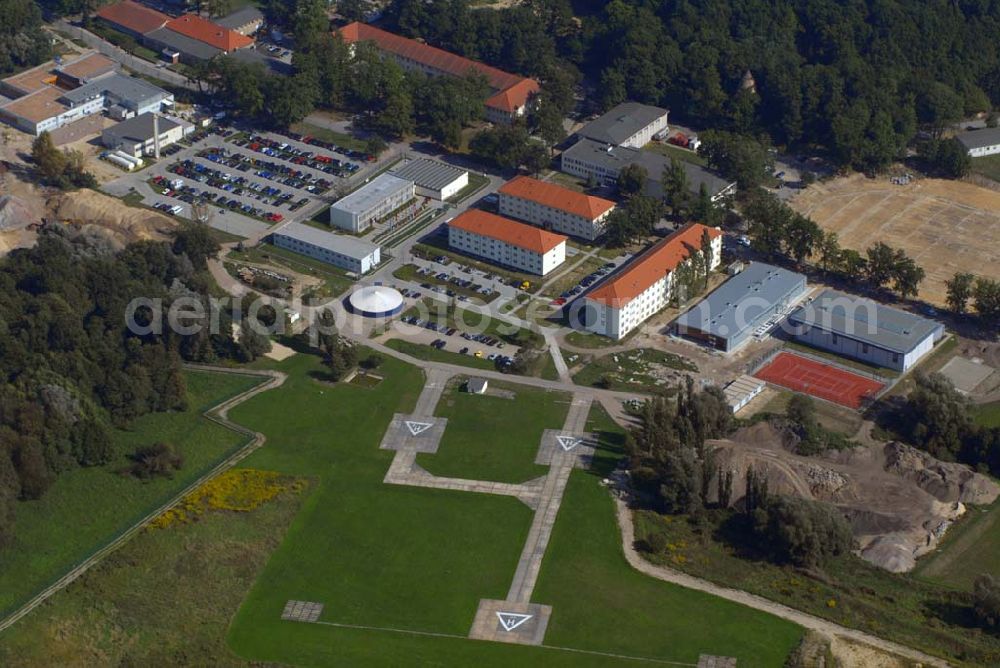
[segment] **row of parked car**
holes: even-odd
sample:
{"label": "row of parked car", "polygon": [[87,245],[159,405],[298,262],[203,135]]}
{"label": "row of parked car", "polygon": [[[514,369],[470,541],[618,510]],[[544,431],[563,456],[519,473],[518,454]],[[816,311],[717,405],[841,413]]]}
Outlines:
{"label": "row of parked car", "polygon": [[253,170],[255,175],[281,184],[319,194],[331,188],[333,184],[330,180],[324,178],[312,176],[304,172],[280,163],[252,158],[236,152],[231,153],[221,148],[209,148],[199,152],[197,156],[218,164],[230,167],[238,171],[245,172]]}
{"label": "row of parked car", "polygon": [[308,145],[326,149],[345,156],[353,160],[364,162],[374,162],[376,158],[372,155],[365,152],[344,148],[332,142],[324,141],[312,136],[288,131],[282,132],[278,131],[277,134]]}
{"label": "row of parked car", "polygon": [[[292,202],[294,194],[268,185],[253,181],[243,176],[234,176],[200,164],[189,159],[169,166],[168,171],[179,176],[186,177],[237,197],[250,197],[268,206],[277,207],[287,204],[293,211],[308,203],[308,197]],[[219,199],[217,194],[206,191],[212,200]]]}
{"label": "row of parked car", "polygon": [[556,306],[560,306],[564,304],[571,298],[580,294],[589,287],[606,276],[614,270],[616,266],[614,262],[608,262],[590,274],[581,279],[577,285],[561,293],[557,298],[552,301],[552,305]]}
{"label": "row of parked car", "polygon": [[[237,211],[273,222],[280,222],[285,218],[281,213],[269,212],[231,197],[226,193],[214,193],[206,189],[200,190],[193,186],[184,184],[178,179],[171,183],[166,181],[163,176],[155,176],[152,181],[157,185],[166,185],[160,193],[167,197],[174,197],[189,204],[197,202],[208,203],[220,207],[220,213],[224,213],[228,210]],[[177,214],[181,211],[177,210],[171,213]]]}
{"label": "row of parked car", "polygon": [[248,139],[234,139],[233,144],[270,157],[277,158],[296,165],[305,166],[318,171],[340,177],[347,177],[352,175],[361,168],[358,164],[336,158],[329,155],[299,149],[285,142],[275,141],[261,135],[251,134]]}
{"label": "row of parked car", "polygon": [[[462,278],[459,276],[451,276],[444,272],[435,273],[435,269],[428,267],[423,267],[417,270],[418,275],[429,276],[433,276],[435,279],[444,283],[451,283],[463,289],[476,292],[485,295],[490,295],[493,291],[488,287],[484,286],[469,279]],[[450,297],[455,295],[453,290],[444,289],[445,293]],[[427,289],[434,289],[428,284],[420,284]],[[442,290],[434,290],[438,293]]]}

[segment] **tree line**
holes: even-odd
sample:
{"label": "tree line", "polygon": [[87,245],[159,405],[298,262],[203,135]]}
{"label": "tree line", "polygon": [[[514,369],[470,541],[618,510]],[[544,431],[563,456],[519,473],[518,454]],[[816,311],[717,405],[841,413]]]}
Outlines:
{"label": "tree line", "polygon": [[51,47],[48,35],[42,29],[42,14],[38,5],[31,0],[0,0],[0,14],[4,19],[0,24],[0,77],[40,64],[51,57]]}
{"label": "tree line", "polygon": [[[180,227],[172,241],[140,241],[117,251],[102,238],[51,225],[42,228],[36,247],[11,252],[0,264],[0,522],[0,547],[14,538],[16,501],[40,498],[62,473],[77,467],[100,466],[113,462],[112,431],[148,413],[183,409],[188,405],[181,361],[214,362],[222,358],[253,359],[244,339],[232,339],[229,312],[220,314],[220,333],[213,334],[206,328],[188,336],[170,332],[143,334],[130,332],[125,317],[127,304],[136,297],[162,300],[166,308],[180,297],[191,297],[207,308],[211,279],[206,270],[207,258],[219,248],[203,226]],[[135,453],[133,473],[161,470],[178,459],[160,447]],[[153,311],[140,307],[134,319],[142,326],[153,322]]]}

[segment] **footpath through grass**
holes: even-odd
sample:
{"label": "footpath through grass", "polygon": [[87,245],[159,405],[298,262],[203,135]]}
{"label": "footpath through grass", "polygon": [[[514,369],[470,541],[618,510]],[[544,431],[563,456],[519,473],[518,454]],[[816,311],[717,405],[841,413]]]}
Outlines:
{"label": "footpath through grass", "polygon": [[0,636],[0,666],[132,665],[139,666],[245,666],[226,646],[225,637],[229,621],[299,508],[302,495],[287,491],[250,512],[207,511],[197,522],[144,531]]}
{"label": "footpath through grass", "polygon": [[[351,646],[331,641],[330,628],[280,621],[280,614],[288,599],[322,602],[326,606],[321,620],[326,622],[466,635],[480,597],[501,598],[505,595],[530,523],[531,511],[515,499],[383,484],[382,480],[394,454],[377,448],[394,412],[411,412],[424,380],[420,370],[389,358],[378,371],[386,379],[374,388],[316,383],[312,376],[323,373],[320,361],[311,355],[298,355],[276,366],[291,373],[280,393],[251,400],[230,412],[231,419],[268,434],[268,444],[248,459],[247,466],[289,474],[315,476],[318,483],[244,603],[231,629],[230,644],[241,656],[256,660],[314,664],[351,663]],[[368,665],[387,662],[389,649],[373,643],[364,648]]]}
{"label": "footpath through grass", "polygon": [[736,657],[740,666],[781,666],[804,632],[797,625],[722,599],[651,578],[631,569],[624,557],[612,497],[601,481],[611,470],[622,453],[623,433],[600,406],[593,408],[587,428],[600,435],[600,445],[592,471],[574,470],[568,485],[533,599],[554,606],[545,643],[695,664],[701,653]]}
{"label": "footpath through grass", "polygon": [[[261,378],[204,372],[185,372],[190,407],[184,412],[150,414],[135,421],[128,431],[114,431],[114,455],[110,463],[101,467],[74,469],[63,474],[41,499],[17,504],[15,543],[0,553],[0,612],[9,613],[154,509],[162,504],[245,443],[243,437],[202,417],[205,410],[261,382]],[[172,479],[158,478],[145,483],[116,472],[127,465],[129,455],[138,447],[158,441],[173,444],[184,457],[184,466]]]}
{"label": "footpath through grass", "polygon": [[457,382],[446,391],[438,405],[436,414],[449,420],[437,454],[418,454],[417,463],[435,475],[502,482],[521,483],[546,474],[549,468],[534,464],[544,429],[562,429],[571,398],[565,393],[491,382],[488,395],[469,394]]}

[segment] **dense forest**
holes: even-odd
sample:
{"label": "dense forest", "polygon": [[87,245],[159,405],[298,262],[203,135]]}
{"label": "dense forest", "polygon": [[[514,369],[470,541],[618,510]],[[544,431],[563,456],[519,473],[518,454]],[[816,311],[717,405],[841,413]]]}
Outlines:
{"label": "dense forest", "polygon": [[48,36],[41,30],[42,15],[38,5],[31,0],[0,0],[0,15],[4,19],[0,23],[0,76],[5,76],[16,71],[41,63],[50,56],[50,46]]}
{"label": "dense forest", "polygon": [[[602,109],[627,99],[668,106],[677,119],[699,126],[769,134],[777,144],[825,149],[837,161],[860,168],[880,168],[893,159],[922,126],[933,132],[958,119],[1000,103],[1000,65],[996,35],[1000,33],[1000,5],[982,0],[939,1],[849,0],[619,0],[611,1],[527,0],[516,7],[497,11],[470,9],[464,0],[395,0],[386,18],[391,29],[502,67],[539,77],[545,83],[561,86],[582,74],[593,86],[592,97]],[[756,86],[743,87],[745,73],[750,72]]]}
{"label": "dense forest", "polygon": [[[12,252],[0,265],[0,548],[13,537],[16,500],[40,498],[61,473],[76,467],[106,464],[111,454],[111,431],[148,412],[176,410],[187,405],[181,360],[210,362],[222,357],[253,358],[245,348],[253,340],[243,337],[238,344],[232,339],[226,313],[221,314],[223,337],[205,330],[184,337],[170,332],[137,336],[126,326],[126,306],[135,298],[162,299],[165,309],[179,297],[192,297],[206,305],[210,282],[205,259],[219,249],[204,227],[181,228],[171,242],[141,241],[116,252],[104,239],[76,233],[62,227],[44,227],[36,247]],[[137,323],[149,323],[152,313],[141,309],[136,315]]]}

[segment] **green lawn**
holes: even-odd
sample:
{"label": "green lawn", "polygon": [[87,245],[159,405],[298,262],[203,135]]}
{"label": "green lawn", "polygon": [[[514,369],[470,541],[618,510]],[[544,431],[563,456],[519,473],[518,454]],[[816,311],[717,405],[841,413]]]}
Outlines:
{"label": "green lawn", "polygon": [[1000,401],[991,403],[984,404],[973,407],[972,412],[974,418],[976,422],[985,427],[1000,427]]}
{"label": "green lawn", "polygon": [[469,172],[468,185],[446,201],[453,203],[460,203],[480,190],[489,183],[489,179],[476,172]]}
{"label": "green lawn", "polygon": [[554,606],[545,643],[695,664],[702,653],[737,657],[739,666],[781,666],[789,652],[798,644],[803,630],[796,625],[727,601],[647,577],[631,569],[622,553],[621,538],[610,493],[599,483],[621,455],[623,434],[599,406],[591,412],[588,429],[599,433],[601,445],[592,471],[575,470],[569,482],[533,599]]}
{"label": "green lawn", "polygon": [[[317,478],[315,489],[238,613],[230,634],[230,644],[246,658],[327,663],[351,654],[328,642],[330,629],[283,622],[278,618],[287,599],[321,601],[326,607],[321,620],[329,622],[466,634],[479,598],[504,596],[530,523],[530,510],[515,499],[388,485],[381,482],[394,454],[377,448],[393,412],[410,412],[424,381],[420,371],[389,358],[378,371],[387,379],[374,388],[318,384],[310,375],[322,370],[318,358],[301,354],[276,366],[292,373],[279,394],[250,401],[231,411],[231,418],[268,434],[269,444],[247,460],[246,466]],[[320,645],[301,646],[298,637],[327,638]]]}
{"label": "green lawn", "polygon": [[1000,155],[994,155],[990,156],[973,158],[971,162],[971,171],[975,173],[991,179],[1000,182]]}
{"label": "green lawn", "polygon": [[449,420],[437,454],[418,454],[417,463],[432,473],[440,476],[519,483],[544,475],[549,468],[534,464],[544,429],[562,429],[571,397],[564,393],[491,382],[489,388],[515,392],[514,399],[498,396],[469,394],[460,386],[449,388],[438,405],[436,414]]}
{"label": "green lawn", "polygon": [[[242,437],[199,416],[204,410],[259,383],[260,378],[188,371],[185,375],[188,387],[189,409],[183,412],[151,414],[136,420],[128,431],[117,431],[114,438],[115,456],[107,466],[74,470],[64,473],[41,500],[18,503],[16,542],[0,554],[0,611],[10,612],[151,511],[165,502],[244,443]],[[118,474],[135,448],[161,440],[172,444],[184,455],[184,467],[171,479],[163,478],[144,483]]]}
{"label": "green lawn", "polygon": [[996,577],[1000,576],[1000,502],[988,507],[969,506],[967,514],[951,527],[939,547],[931,554],[919,561],[914,574],[927,580],[955,587],[970,592],[974,581],[980,574],[991,574]]}
{"label": "green lawn", "polygon": [[471,354],[462,354],[445,350],[438,350],[428,345],[416,343],[400,339],[391,339],[385,343],[390,348],[409,355],[417,359],[460,365],[476,369],[494,370],[496,365],[485,357],[478,358]]}
{"label": "green lawn", "polygon": [[573,330],[566,335],[565,339],[568,344],[577,348],[596,349],[604,348],[618,345],[619,342],[607,337],[588,332]]}
{"label": "green lawn", "polygon": [[230,620],[299,508],[302,495],[287,492],[251,512],[210,511],[197,522],[142,532],[0,637],[0,666],[106,665],[165,666],[190,665],[245,666],[228,648],[224,639]]}

